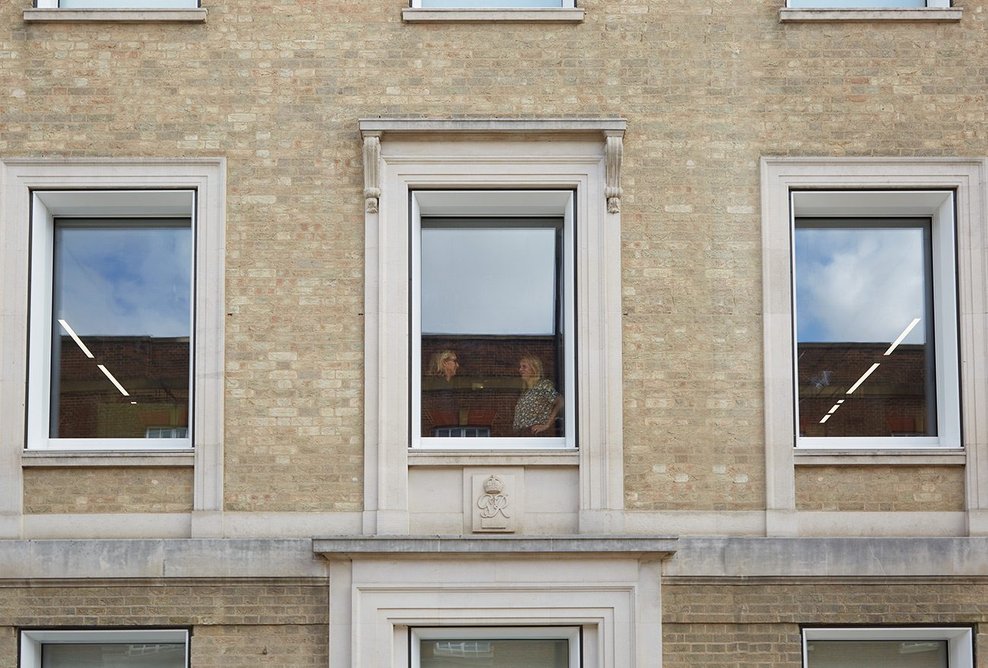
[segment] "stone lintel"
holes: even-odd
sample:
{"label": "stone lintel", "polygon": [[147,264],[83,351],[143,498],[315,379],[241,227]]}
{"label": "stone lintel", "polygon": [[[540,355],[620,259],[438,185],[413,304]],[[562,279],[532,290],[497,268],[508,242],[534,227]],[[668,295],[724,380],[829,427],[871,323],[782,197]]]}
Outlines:
{"label": "stone lintel", "polygon": [[606,536],[576,536],[542,537],[509,536],[487,537],[435,536],[337,536],[313,539],[314,552],[328,559],[350,559],[356,557],[386,557],[392,559],[408,556],[413,558],[432,557],[489,557],[493,555],[508,555],[526,557],[577,558],[626,557],[639,558],[666,558],[676,553],[677,537]]}

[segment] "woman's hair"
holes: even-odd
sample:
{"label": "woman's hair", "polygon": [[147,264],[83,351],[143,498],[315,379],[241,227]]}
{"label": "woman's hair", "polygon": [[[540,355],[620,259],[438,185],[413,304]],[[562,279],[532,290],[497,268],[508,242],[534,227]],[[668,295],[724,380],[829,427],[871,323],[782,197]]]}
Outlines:
{"label": "woman's hair", "polygon": [[540,358],[531,354],[527,354],[522,356],[520,361],[524,361],[528,363],[535,373],[535,380],[538,381],[544,377],[544,369],[543,364]]}
{"label": "woman's hair", "polygon": [[443,376],[445,372],[442,365],[449,359],[458,356],[453,350],[446,349],[435,353],[432,357],[430,365],[432,375]]}

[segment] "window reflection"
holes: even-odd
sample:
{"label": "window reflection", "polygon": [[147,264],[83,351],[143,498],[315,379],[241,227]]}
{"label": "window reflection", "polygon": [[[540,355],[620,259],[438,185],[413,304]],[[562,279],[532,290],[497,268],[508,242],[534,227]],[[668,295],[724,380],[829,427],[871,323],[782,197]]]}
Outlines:
{"label": "window reflection", "polygon": [[53,262],[51,436],[58,438],[144,438],[152,434],[186,434],[189,423],[192,248],[192,231],[189,219],[134,221],[55,220]]}
{"label": "window reflection", "polygon": [[885,666],[899,668],[948,668],[947,650],[947,642],[942,640],[890,641],[863,641],[827,640],[827,641],[807,641],[808,668],[880,667]]}
{"label": "window reflection", "polygon": [[566,668],[570,665],[569,656],[569,641],[565,639],[515,639],[467,640],[456,639],[452,640],[421,640],[420,657],[420,668],[465,668],[485,666],[496,666],[500,668]]}
{"label": "window reflection", "polygon": [[800,436],[869,437],[936,435],[936,416],[932,304],[930,220],[821,220],[801,219],[796,221],[795,244],[797,367]]}
{"label": "window reflection", "polygon": [[42,668],[183,668],[186,664],[186,648],[184,643],[159,643],[115,644],[47,644],[43,646],[42,657]]}
{"label": "window reflection", "polygon": [[426,437],[476,437],[563,436],[562,416],[563,399],[557,388],[564,387],[561,266],[562,219],[426,219],[421,220],[421,436]]}

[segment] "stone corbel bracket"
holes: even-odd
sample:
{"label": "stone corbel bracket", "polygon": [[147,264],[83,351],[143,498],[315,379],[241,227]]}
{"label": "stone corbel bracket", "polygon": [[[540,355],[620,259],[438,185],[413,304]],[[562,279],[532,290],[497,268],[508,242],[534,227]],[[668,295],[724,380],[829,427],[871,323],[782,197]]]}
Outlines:
{"label": "stone corbel bracket", "polygon": [[608,213],[620,213],[622,191],[620,178],[623,155],[623,131],[605,131],[605,156],[606,178],[605,196],[607,200],[607,207]]}
{"label": "stone corbel bracket", "polygon": [[606,177],[605,196],[608,213],[620,214],[622,192],[621,183],[621,168],[623,157],[623,142],[627,121],[623,119],[466,119],[460,120],[440,119],[362,119],[359,123],[363,144],[365,212],[378,213],[381,194],[380,173],[382,136],[387,133],[454,135],[459,134],[555,135],[578,134],[597,132],[603,134]]}
{"label": "stone corbel bracket", "polygon": [[365,207],[366,213],[378,213],[379,199],[381,194],[380,181],[380,163],[381,153],[380,140],[383,133],[379,132],[363,132],[364,189]]}

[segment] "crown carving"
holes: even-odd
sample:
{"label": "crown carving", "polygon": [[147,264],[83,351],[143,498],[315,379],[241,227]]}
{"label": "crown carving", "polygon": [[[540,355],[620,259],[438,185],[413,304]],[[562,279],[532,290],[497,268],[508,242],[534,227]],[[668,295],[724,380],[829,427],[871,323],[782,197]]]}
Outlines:
{"label": "crown carving", "polygon": [[503,480],[496,475],[492,475],[486,479],[483,484],[484,493],[491,495],[496,495],[502,493],[505,487]]}

